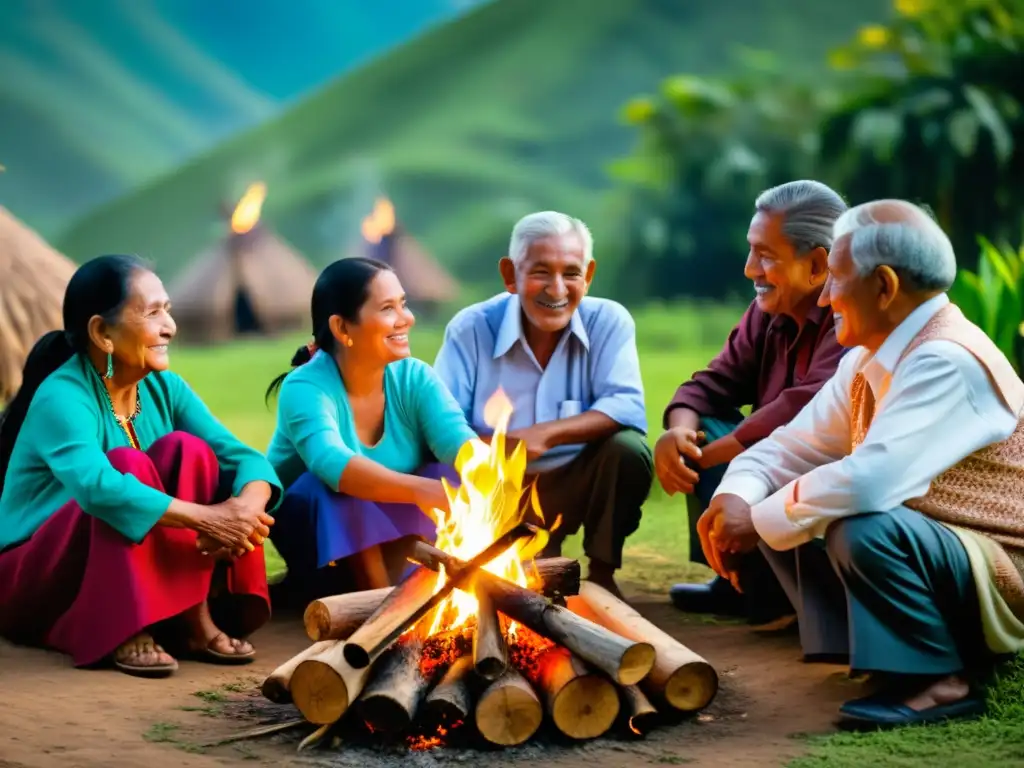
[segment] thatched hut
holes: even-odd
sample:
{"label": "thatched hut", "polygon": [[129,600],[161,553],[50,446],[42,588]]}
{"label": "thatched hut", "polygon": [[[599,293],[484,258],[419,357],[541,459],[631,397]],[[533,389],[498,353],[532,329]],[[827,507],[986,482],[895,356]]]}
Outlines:
{"label": "thatched hut", "polygon": [[68,282],[76,269],[76,265],[45,242],[36,232],[20,221],[4,207],[0,206],[0,406],[9,402],[21,385],[24,362],[32,346],[45,333],[63,327],[62,314],[63,297]]}

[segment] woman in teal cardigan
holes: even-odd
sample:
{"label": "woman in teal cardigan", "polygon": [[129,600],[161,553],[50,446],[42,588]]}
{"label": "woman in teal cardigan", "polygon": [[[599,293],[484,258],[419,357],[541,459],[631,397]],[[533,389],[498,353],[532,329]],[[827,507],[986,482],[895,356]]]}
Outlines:
{"label": "woman in teal cardigan", "polygon": [[280,386],[276,428],[267,455],[287,488],[270,537],[289,568],[282,594],[301,600],[347,589],[353,576],[357,587],[368,590],[392,583],[387,567],[391,550],[399,553],[402,540],[415,536],[433,541],[436,534],[433,509],[448,509],[440,478],[445,475],[456,487],[459,479],[452,466],[461,447],[476,436],[459,406],[429,365],[410,356],[408,334],[415,322],[398,277],[388,265],[371,259],[349,258],[330,264],[319,277],[312,296],[313,343],[298,350],[291,363],[296,369],[270,383],[268,397]]}
{"label": "woman in teal cardigan", "polygon": [[[274,520],[268,513],[281,497],[280,481],[264,456],[240,443],[213,415],[180,377],[168,371],[168,346],[176,331],[161,280],[133,256],[103,256],[81,265],[68,284],[63,303],[64,330],[48,333],[36,343],[26,362],[22,386],[0,420],[0,635],[19,643],[49,647],[70,654],[76,666],[92,665],[110,657],[121,671],[142,676],[167,675],[178,667],[161,643],[204,660],[223,663],[251,662],[255,650],[243,638],[270,618],[262,542]],[[211,598],[217,564],[223,564],[218,594]]]}

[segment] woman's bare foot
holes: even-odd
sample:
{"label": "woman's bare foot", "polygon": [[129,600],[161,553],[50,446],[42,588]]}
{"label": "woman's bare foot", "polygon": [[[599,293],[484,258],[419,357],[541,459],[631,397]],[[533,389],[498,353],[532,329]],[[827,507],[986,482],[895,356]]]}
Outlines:
{"label": "woman's bare foot", "polygon": [[966,698],[970,693],[970,686],[964,679],[956,675],[952,675],[937,681],[924,690],[904,701],[906,706],[916,711],[922,711],[932,707],[951,703]]}
{"label": "woman's bare foot", "polygon": [[189,650],[200,659],[220,663],[247,663],[254,658],[255,650],[251,643],[244,640],[230,638],[215,625],[210,614],[208,603],[204,602],[182,614],[189,627]]}
{"label": "woman's bare foot", "polygon": [[113,657],[115,666],[125,673],[140,676],[152,677],[169,675],[177,669],[177,661],[158,644],[157,644],[149,633],[143,632],[125,642],[115,650]]}

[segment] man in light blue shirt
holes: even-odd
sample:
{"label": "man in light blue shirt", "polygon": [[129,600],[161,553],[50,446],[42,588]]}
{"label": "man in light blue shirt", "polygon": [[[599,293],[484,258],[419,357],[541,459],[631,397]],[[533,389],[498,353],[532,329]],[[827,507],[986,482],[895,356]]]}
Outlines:
{"label": "man in light blue shirt", "polygon": [[557,554],[563,539],[583,526],[585,552],[589,559],[588,579],[618,593],[613,574],[620,566],[625,538],[637,529],[653,476],[652,454],[645,438],[647,426],[633,319],[618,302],[586,296],[595,269],[590,232],[582,221],[551,211],[531,214],[519,221],[513,230],[508,257],[500,259],[499,270],[507,291],[460,311],[449,324],[434,367],[461,406],[474,429],[484,437],[492,432],[483,413],[487,402],[500,387],[514,405],[508,434],[526,444],[528,478],[535,477],[543,516],[548,527],[560,516],[562,520],[545,555]]}

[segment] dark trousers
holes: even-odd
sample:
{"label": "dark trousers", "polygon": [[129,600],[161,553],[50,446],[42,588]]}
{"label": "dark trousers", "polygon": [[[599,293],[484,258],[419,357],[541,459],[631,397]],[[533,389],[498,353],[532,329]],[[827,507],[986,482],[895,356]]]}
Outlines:
{"label": "dark trousers", "polygon": [[994,661],[984,642],[975,585],[967,553],[955,533],[920,513],[902,507],[888,512],[858,514],[832,522],[823,541],[816,540],[790,551],[776,552],[762,543],[761,548],[797,610],[802,648],[806,655],[849,655],[851,670],[911,675],[944,675],[966,670],[984,670]]}
{"label": "dark trousers", "polygon": [[[745,600],[747,615],[754,622],[768,621],[784,614],[792,614],[793,608],[787,595],[780,585],[764,556],[758,549],[738,558],[738,576]],[[690,541],[690,558],[692,562],[708,565],[697,530],[697,523],[709,504],[728,468],[728,464],[721,464],[708,469],[699,470],[699,480],[693,494],[687,496],[687,505]],[[708,443],[730,434],[738,426],[738,422],[703,417],[699,428],[704,431]],[[728,587],[727,583],[721,587]]]}
{"label": "dark trousers", "polygon": [[645,437],[634,430],[623,430],[607,438],[590,444],[568,464],[536,475],[537,491],[546,526],[551,526],[559,514],[562,518],[559,528],[553,532],[547,549],[558,550],[565,538],[576,533],[582,524],[584,535],[583,545],[585,554],[590,558],[615,568],[621,567],[623,546],[627,537],[639,527],[642,506],[650,492],[653,476],[653,456]]}

